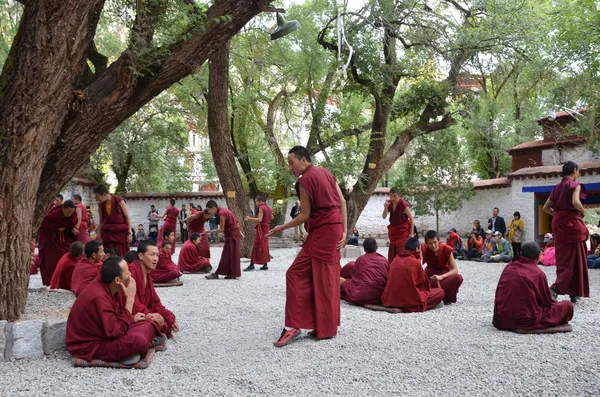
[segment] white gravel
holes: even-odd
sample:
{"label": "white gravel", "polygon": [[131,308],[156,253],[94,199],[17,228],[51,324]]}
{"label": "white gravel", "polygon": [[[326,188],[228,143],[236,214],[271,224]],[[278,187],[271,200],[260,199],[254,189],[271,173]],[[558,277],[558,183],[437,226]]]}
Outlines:
{"label": "white gravel", "polygon": [[[576,305],[573,333],[553,335],[522,335],[497,331],[491,325],[495,286],[504,264],[459,263],[465,280],[456,304],[430,312],[414,314],[392,314],[372,311],[342,303],[342,322],[337,339],[316,342],[306,337],[288,346],[278,349],[271,344],[280,334],[284,317],[285,271],[295,256],[296,249],[273,250],[274,259],[268,271],[245,272],[240,280],[205,280],[203,275],[184,275],[184,287],[158,289],[164,304],[175,312],[182,329],[165,353],[158,353],[151,367],[145,370],[118,370],[94,368],[73,368],[65,353],[39,360],[23,360],[0,364],[0,396],[83,395],[155,396],[270,395],[292,396],[337,395],[351,396],[382,395],[440,396],[527,395],[576,396],[600,394],[599,344],[600,304],[600,271],[590,271],[592,298]],[[214,248],[212,263],[218,263],[220,248]],[[554,268],[544,268],[551,282],[554,278]]]}

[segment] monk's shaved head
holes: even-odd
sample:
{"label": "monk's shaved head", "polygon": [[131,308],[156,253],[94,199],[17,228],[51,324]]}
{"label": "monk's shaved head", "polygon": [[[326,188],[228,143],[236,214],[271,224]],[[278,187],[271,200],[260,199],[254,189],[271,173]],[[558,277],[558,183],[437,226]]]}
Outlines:
{"label": "monk's shaved head", "polygon": [[104,284],[109,284],[118,277],[121,277],[122,273],[122,269],[120,265],[121,262],[124,261],[121,257],[115,256],[117,257],[112,257],[104,261],[101,268],[100,274],[102,280]]}
{"label": "monk's shaved head", "polygon": [[81,195],[77,194],[76,194],[74,195],[73,195],[72,199],[74,200],[78,200],[76,201],[80,202],[82,201],[82,199]]}
{"label": "monk's shaved head", "polygon": [[102,184],[99,184],[95,186],[93,190],[93,193],[103,195],[103,194],[107,194],[109,193],[108,188],[106,185]]}
{"label": "monk's shaved head", "polygon": [[529,259],[538,261],[537,260],[540,258],[541,250],[537,243],[532,242],[528,242],[524,244],[523,245],[521,251],[521,255]]}
{"label": "monk's shaved head", "polygon": [[63,207],[65,209],[75,209],[76,207],[75,203],[71,200],[66,200],[65,202],[64,200]]}
{"label": "monk's shaved head", "polygon": [[420,248],[420,243],[418,239],[413,237],[412,237],[408,239],[407,240],[405,244],[405,250],[410,251],[418,251]]}
{"label": "monk's shaved head", "polygon": [[426,244],[428,240],[439,239],[439,237],[436,231],[432,230],[430,230],[426,232],[424,237]]}
{"label": "monk's shaved head", "polygon": [[307,160],[305,161],[311,162],[311,156],[309,152],[305,147],[297,145],[297,146],[292,147],[288,153],[289,154],[293,154],[300,161],[303,157]]}
{"label": "monk's shaved head", "polygon": [[399,188],[397,187],[392,187],[389,192],[392,193],[399,194],[400,192]]}
{"label": "monk's shaved head", "polygon": [[372,238],[366,238],[363,243],[363,247],[365,252],[368,253],[372,253],[376,252],[378,248],[376,240]]}
{"label": "monk's shaved head", "polygon": [[569,161],[565,163],[564,163],[562,167],[562,172],[564,177],[572,175],[579,169],[578,165],[575,162]]}
{"label": "monk's shaved head", "polygon": [[129,264],[137,260],[137,251],[133,251],[131,250],[127,252],[124,257],[124,260]]}
{"label": "monk's shaved head", "polygon": [[193,244],[197,244],[194,242],[199,239],[200,239],[201,236],[200,233],[195,232],[193,233],[192,233],[189,239],[191,241],[195,243]]}
{"label": "monk's shaved head", "polygon": [[83,255],[85,245],[81,242],[77,241],[72,244],[70,248],[70,255],[73,257],[78,257],[82,255]]}
{"label": "monk's shaved head", "polygon": [[218,208],[218,204],[214,200],[210,200],[206,203],[206,207],[207,209],[210,208]]}

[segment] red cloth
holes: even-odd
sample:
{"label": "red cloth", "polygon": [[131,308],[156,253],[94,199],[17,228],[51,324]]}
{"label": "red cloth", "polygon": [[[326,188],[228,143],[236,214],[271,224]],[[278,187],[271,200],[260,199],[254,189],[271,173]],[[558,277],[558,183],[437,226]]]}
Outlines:
{"label": "red cloth", "polygon": [[251,264],[266,264],[270,262],[269,241],[268,234],[270,230],[270,224],[272,216],[272,210],[268,205],[264,204],[259,207],[263,212],[262,222],[258,223],[256,227],[256,231],[253,243],[251,258]]}
{"label": "red cloth", "polygon": [[[424,261],[427,265],[425,269],[426,274],[430,278],[434,275],[442,275],[453,269],[448,260],[452,254],[452,249],[443,243],[439,243],[438,257],[434,252],[428,249],[425,243],[422,243],[422,249]],[[464,278],[459,274],[455,274],[441,281],[439,287],[443,289],[445,294],[444,303],[455,303],[457,300],[457,294]],[[438,287],[437,282],[433,283],[430,281],[432,287]]]}
{"label": "red cloth", "polygon": [[468,248],[476,248],[478,252],[482,252],[484,244],[484,240],[482,236],[477,236],[477,237],[474,241],[473,237],[470,237],[467,243]]}
{"label": "red cloth", "polygon": [[381,298],[383,305],[387,307],[394,307],[401,308],[407,312],[421,312],[433,308],[443,300],[445,296],[444,291],[440,288],[431,288],[429,279],[422,267],[420,258],[417,252],[404,251],[394,259],[390,266],[387,284]]}
{"label": "red cloth", "polygon": [[38,273],[39,269],[39,255],[35,255],[35,238],[32,242],[32,246],[30,266],[30,275],[34,275]]}
{"label": "red cloth", "polygon": [[337,186],[334,176],[323,168],[311,164],[297,182],[305,188],[311,200],[310,233],[300,252],[286,273],[286,292],[285,325],[294,328],[314,329],[318,339],[337,336],[337,328],[340,323],[340,254],[336,247],[343,234]]}
{"label": "red cloth", "polygon": [[142,321],[134,324],[133,315],[128,311],[124,307],[118,293],[113,295],[110,290],[109,286],[96,279],[89,286],[76,300],[72,307],[68,318],[66,332],[66,348],[72,356],[86,360],[98,359],[106,361],[115,361],[136,354],[145,356],[153,338],[159,335],[158,328],[148,321]]}
{"label": "red cloth", "polygon": [[505,268],[501,276],[496,290],[493,321],[495,327],[502,330],[521,329],[531,330],[552,327],[568,323],[573,315],[573,304],[569,301],[553,302],[544,272],[538,268],[536,261],[522,257],[508,264]]}
{"label": "red cloth", "polygon": [[[170,337],[172,336],[172,327],[176,320],[175,315],[169,310],[165,308],[155,290],[150,272],[144,277],[143,271],[139,262],[135,261],[128,265],[131,276],[135,281],[137,288],[135,301],[133,307],[133,315],[140,313],[146,314],[151,313],[159,313],[165,320],[164,325],[160,327],[160,331]],[[125,305],[125,295],[121,293],[123,305]]]}
{"label": "red cloth", "polygon": [[390,244],[388,251],[388,262],[391,263],[396,256],[405,249],[405,244],[411,232],[410,227],[410,221],[408,217],[405,213],[406,208],[410,208],[410,205],[403,199],[400,198],[394,210],[393,205],[390,201],[388,208],[390,224],[388,226],[388,233]]}
{"label": "red cloth", "polygon": [[181,274],[176,264],[172,260],[170,252],[165,252],[161,250],[159,252],[159,259],[156,267],[153,271],[149,272],[153,282],[158,283],[165,283],[175,279],[179,278]]}
{"label": "red cloth", "polygon": [[73,272],[72,277],[71,284],[72,290],[75,294],[76,297],[80,295],[87,286],[95,279],[99,277],[102,261],[95,264],[91,263],[88,259],[84,257],[77,263]]}
{"label": "red cloth", "polygon": [[356,263],[355,261],[351,261],[341,268],[340,277],[341,277],[347,280],[351,279],[353,275],[356,268]]}
{"label": "red cloth", "polygon": [[188,230],[188,235],[191,236],[194,232],[198,233],[202,234],[200,244],[197,247],[199,256],[210,259],[210,245],[207,233],[202,235],[205,231],[205,227],[206,219],[203,211],[192,209],[192,215],[199,214],[200,216],[189,221]]}
{"label": "red cloth", "polygon": [[39,242],[39,257],[40,263],[39,267],[41,274],[43,285],[49,285],[58,262],[65,253],[69,252],[71,244],[76,240],[75,236],[72,231],[76,225],[77,217],[75,211],[69,218],[63,215],[63,207],[59,206],[51,209],[44,218],[38,232]]}
{"label": "red cloth", "polygon": [[224,275],[229,277],[236,278],[241,276],[241,265],[240,261],[241,251],[241,235],[239,223],[232,212],[225,208],[218,208],[217,217],[218,215],[220,223],[220,216],[225,216],[224,236],[225,240],[219,265],[215,273],[219,275]]}
{"label": "red cloth", "polygon": [[[101,239],[105,250],[111,248],[116,249],[120,256],[124,257],[125,253],[130,250],[128,239],[128,233],[131,232],[126,219],[121,208],[120,203],[124,200],[120,197],[115,195],[111,195],[110,203],[103,203],[99,204],[99,210],[102,214],[101,233]],[[108,206],[110,206],[110,215],[108,211]]]}
{"label": "red cloth", "polygon": [[345,281],[341,287],[341,297],[348,302],[356,305],[377,304],[381,304],[381,296],[385,288],[388,277],[389,263],[385,257],[375,252],[376,253],[368,253],[361,256],[356,260],[356,267],[351,279]]}
{"label": "red cloth", "polygon": [[72,275],[74,271],[79,258],[75,258],[71,256],[70,252],[68,252],[60,259],[51,280],[50,285],[50,289],[59,289],[72,290],[71,287]]}
{"label": "red cloth", "polygon": [[180,210],[173,206],[169,206],[166,211],[165,221],[159,232],[158,241],[157,245],[161,248],[164,237],[164,230],[171,229],[175,234],[175,239],[172,243],[171,252],[173,255],[175,252],[177,237],[176,229],[177,225],[177,218],[180,212]]}
{"label": "red cloth", "polygon": [[76,205],[80,210],[82,215],[80,225],[78,231],[79,229],[79,234],[76,236],[77,240],[85,244],[88,240],[87,231],[88,227],[87,223],[89,220],[89,215],[88,215],[86,207],[81,203],[80,203]]}
{"label": "red cloth", "polygon": [[212,268],[208,259],[198,255],[198,250],[191,240],[187,240],[183,245],[180,250],[178,260],[178,265],[179,271],[188,271],[193,272],[200,271],[207,268]]}

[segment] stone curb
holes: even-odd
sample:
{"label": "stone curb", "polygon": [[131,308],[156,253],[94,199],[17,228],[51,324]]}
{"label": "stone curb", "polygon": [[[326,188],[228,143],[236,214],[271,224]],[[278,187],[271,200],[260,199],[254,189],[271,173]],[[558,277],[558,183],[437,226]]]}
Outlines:
{"label": "stone curb", "polygon": [[0,322],[0,362],[24,358],[40,358],[53,352],[66,350],[66,320],[51,320],[47,321],[35,320],[12,322],[8,322],[4,320]]}

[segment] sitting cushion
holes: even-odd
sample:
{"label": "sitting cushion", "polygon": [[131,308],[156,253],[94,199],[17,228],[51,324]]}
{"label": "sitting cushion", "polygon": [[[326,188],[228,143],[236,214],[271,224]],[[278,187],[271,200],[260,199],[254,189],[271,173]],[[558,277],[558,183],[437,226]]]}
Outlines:
{"label": "sitting cushion", "polygon": [[380,305],[368,304],[364,306],[364,307],[371,310],[378,311],[384,311],[390,313],[404,313],[404,311],[403,310],[399,308],[387,307]]}
{"label": "sitting cushion", "polygon": [[100,360],[96,360],[96,359],[89,361],[77,358],[73,358],[72,361],[74,367],[101,367],[105,368],[126,369],[145,369],[149,367],[153,358],[155,353],[154,349],[150,349],[144,358],[141,359],[136,363],[132,365],[126,365],[119,362],[107,362]]}
{"label": "sitting cushion", "polygon": [[544,334],[565,333],[572,332],[573,328],[571,324],[566,324],[553,327],[539,329],[531,330],[516,329],[511,331],[516,333],[525,334]]}
{"label": "sitting cushion", "polygon": [[173,280],[166,283],[153,283],[154,287],[166,287],[183,286],[183,282],[181,281]]}

